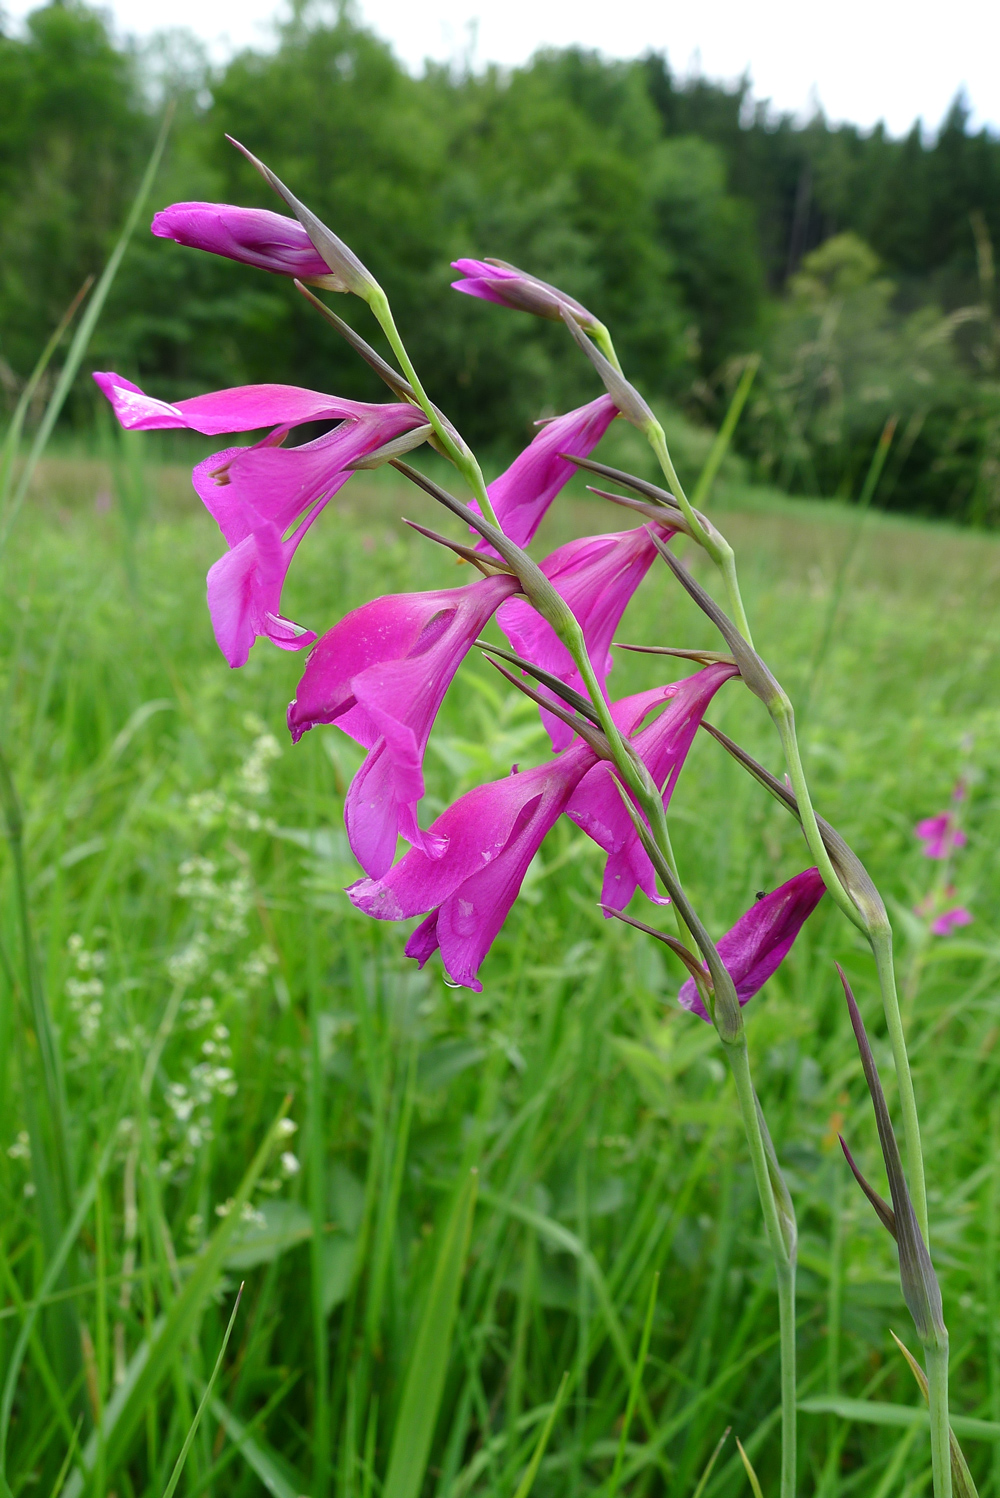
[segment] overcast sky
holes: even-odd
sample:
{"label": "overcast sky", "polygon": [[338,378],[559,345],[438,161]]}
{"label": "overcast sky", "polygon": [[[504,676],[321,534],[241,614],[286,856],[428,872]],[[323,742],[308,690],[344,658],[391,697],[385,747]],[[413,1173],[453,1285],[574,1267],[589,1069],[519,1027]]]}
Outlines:
{"label": "overcast sky", "polygon": [[[936,128],[959,88],[965,88],[977,122],[1000,128],[1000,0],[937,0],[803,0],[658,0],[626,0],[600,5],[591,0],[405,0],[360,0],[360,15],[385,37],[408,66],[418,70],[426,56],[443,60],[469,55],[476,66],[488,61],[517,65],[540,46],[580,44],[614,56],[631,57],[651,47],[667,51],[673,69],[682,73],[697,68],[712,78],[736,78],[748,69],[757,95],[783,110],[810,112],[818,100],[829,117],[869,126],[883,118],[893,133],[903,133],[918,118]],[[209,44],[216,59],[239,47],[268,45],[280,0],[112,0],[110,7],[120,31],[143,35],[166,26],[188,26]],[[0,0],[0,8],[16,19],[35,6],[29,0]]]}

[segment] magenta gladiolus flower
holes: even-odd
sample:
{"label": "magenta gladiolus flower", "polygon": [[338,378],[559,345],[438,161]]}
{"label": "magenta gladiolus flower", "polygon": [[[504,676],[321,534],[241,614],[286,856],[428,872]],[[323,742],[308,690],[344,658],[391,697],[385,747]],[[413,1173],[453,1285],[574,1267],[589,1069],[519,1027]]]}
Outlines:
{"label": "magenta gladiolus flower", "polygon": [[[531,541],[548,508],[576,470],[574,465],[560,454],[588,457],[619,412],[610,396],[604,395],[591,402],[546,423],[532,441],[487,489],[495,513],[505,534],[519,546],[526,547]],[[487,542],[480,541],[477,549],[491,551]]]}
{"label": "magenta gladiolus flower", "polygon": [[583,328],[592,329],[600,327],[598,320],[580,303],[554,286],[503,262],[492,262],[488,260],[461,259],[452,263],[452,268],[460,271],[465,279],[451,283],[455,290],[516,310],[521,310],[555,321],[561,321],[561,308],[565,307]]}
{"label": "magenta gladiolus flower", "polygon": [[[665,543],[675,532],[655,521],[653,526],[577,539],[557,549],[539,565],[572,610],[583,629],[588,652],[602,688],[614,662],[609,649],[625,608],[657,555],[649,530],[653,529]],[[550,626],[524,599],[509,599],[498,612],[498,622],[518,654],[582,691],[583,685],[569,651]],[[557,751],[567,746],[573,736],[570,728],[552,715],[542,713],[553,745]]]}
{"label": "magenta gladiolus flower", "polygon": [[357,908],[379,919],[396,920],[431,912],[410,938],[405,951],[423,966],[434,950],[440,948],[445,969],[453,982],[481,991],[478,971],[519,891],[527,868],[547,833],[563,811],[578,782],[596,761],[587,745],[577,744],[569,752],[542,766],[472,789],[435,820],[428,835],[447,844],[436,859],[414,847],[384,878],[360,880],[346,891]]}
{"label": "magenta gladiolus flower", "polygon": [[[825,892],[823,881],[815,867],[800,873],[755,903],[718,942],[717,948],[723,963],[733,980],[741,1006],[747,1003],[774,973],[786,956],[806,919],[811,915]],[[680,989],[679,1000],[683,1007],[709,1020],[693,979],[689,979]]]}
{"label": "magenta gladiolus flower", "polygon": [[419,830],[415,807],[425,792],[421,766],[430,730],[448,687],[475,638],[503,600],[519,587],[515,578],[499,574],[463,588],[378,598],[354,611],[323,636],[312,652],[288,714],[288,725],[294,742],[317,723],[334,723],[370,751],[350,786],[345,803],[345,820],[350,844],[360,864],[373,879],[390,870],[400,834],[432,859],[443,853],[444,842]]}
{"label": "magenta gladiolus flower", "polygon": [[298,221],[267,210],[204,202],[175,203],[153,217],[151,234],[272,272],[301,279],[322,281],[329,278],[329,268]]}
{"label": "magenta gladiolus flower", "polygon": [[941,913],[931,923],[931,930],[933,934],[944,937],[950,935],[953,930],[971,924],[974,918],[971,913],[965,906],[956,906]]}
{"label": "magenta gladiolus flower", "polygon": [[[738,674],[736,666],[716,663],[682,681],[614,703],[612,713],[621,731],[629,737],[657,785],[663,788],[663,805],[667,807],[699,724],[714,695],[725,682]],[[638,887],[655,903],[669,903],[657,893],[654,869],[622,801],[610,765],[604,760],[595,765],[580,782],[567,808],[567,815],[608,853],[601,902],[612,910],[624,910]],[[667,704],[659,717],[636,734],[635,728],[654,707]]]}
{"label": "magenta gladiolus flower", "polygon": [[[294,387],[275,385],[239,387],[198,396],[173,405],[153,399],[115,373],[98,373],[94,377],[124,427],[137,430],[188,428],[207,435],[272,426],[276,429],[256,446],[229,448],[200,463],[193,472],[194,488],[216,521],[230,548],[208,572],[208,605],[218,644],[232,668],[243,665],[256,638],[262,635],[284,650],[298,650],[314,642],[316,635],[280,616],[280,600],[285,577],[295,551],[323,508],[351,476],[350,464],[387,442],[425,423],[423,413],[409,404],[369,405]],[[338,420],[341,426],[307,444],[286,450],[277,445],[295,425],[317,420]]]}
{"label": "magenta gladiolus flower", "polygon": [[924,845],[922,851],[926,857],[934,859],[946,859],[954,849],[965,846],[967,839],[966,835],[956,824],[951,812],[945,812],[934,817],[923,820],[917,824],[914,830],[916,836]]}

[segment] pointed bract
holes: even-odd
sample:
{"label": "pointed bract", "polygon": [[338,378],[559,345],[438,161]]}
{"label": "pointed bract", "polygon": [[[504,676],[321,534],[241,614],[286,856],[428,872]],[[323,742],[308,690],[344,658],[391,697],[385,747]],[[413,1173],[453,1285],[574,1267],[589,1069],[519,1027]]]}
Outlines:
{"label": "pointed bract", "polygon": [[454,982],[481,991],[478,971],[517,896],[527,868],[549,830],[561,814],[580,779],[595,762],[595,754],[580,743],[563,755],[545,765],[472,789],[432,823],[428,835],[445,843],[444,851],[435,858],[414,847],[382,880],[364,879],[347,890],[355,906],[378,919],[399,920],[430,911],[410,940],[406,951],[423,965],[436,948],[440,948],[446,972]]}
{"label": "pointed bract", "polygon": [[[539,567],[571,609],[582,628],[591,663],[603,689],[613,662],[610,650],[612,639],[627,605],[657,555],[650,529],[666,541],[675,533],[662,525],[577,539],[560,548],[542,561]],[[515,651],[575,688],[586,690],[569,651],[546,621],[523,599],[511,599],[499,610],[498,621]],[[554,748],[558,751],[571,741],[569,728],[543,713]]]}
{"label": "pointed bract", "polygon": [[[682,767],[701,720],[714,695],[725,682],[738,674],[734,665],[712,665],[682,681],[613,704],[612,713],[621,731],[628,735],[657,786],[662,788],[664,808],[668,806]],[[608,853],[602,892],[607,917],[626,907],[638,886],[654,903],[667,903],[666,897],[657,894],[655,872],[623,803],[609,763],[595,764],[576,789],[566,814]],[[665,704],[664,710],[650,725],[635,732],[638,723],[655,707]]]}
{"label": "pointed bract", "polygon": [[[755,903],[717,943],[719,955],[735,986],[739,1004],[744,1005],[755,995],[781,964],[806,920],[813,912],[825,892],[823,881],[815,867],[800,873]],[[708,1016],[693,980],[687,980],[680,990],[679,999],[682,1006],[708,1020]]]}
{"label": "pointed bract", "polygon": [[433,857],[441,852],[441,844],[419,830],[415,806],[424,794],[422,760],[432,725],[456,670],[496,607],[518,587],[516,579],[500,574],[459,589],[380,597],[349,614],[323,637],[312,652],[288,714],[288,725],[294,741],[319,723],[335,723],[370,751],[350,786],[345,803],[345,818],[352,850],[370,877],[379,878],[391,867],[399,834]]}

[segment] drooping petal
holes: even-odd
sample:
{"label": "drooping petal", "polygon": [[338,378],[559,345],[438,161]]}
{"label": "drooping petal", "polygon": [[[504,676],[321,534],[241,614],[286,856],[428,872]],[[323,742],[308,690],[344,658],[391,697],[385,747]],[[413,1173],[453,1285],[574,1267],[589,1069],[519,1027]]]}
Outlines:
{"label": "drooping petal", "polygon": [[305,279],[328,276],[328,266],[316,249],[305,230],[296,220],[267,210],[204,202],[183,202],[174,204],[155,214],[151,226],[152,235],[172,240],[182,245],[206,251],[275,273]]}
{"label": "drooping petal", "polygon": [[371,751],[348,790],[345,807],[348,836],[356,857],[371,878],[381,877],[390,868],[399,834],[436,858],[440,844],[418,829],[415,806],[423,794],[422,761],[432,725],[457,668],[495,609],[519,587],[515,579],[499,574],[463,588],[384,597],[361,606],[327,633],[312,652],[287,718],[294,741],[318,723],[335,723]]}
{"label": "drooping petal", "polygon": [[413,426],[412,408],[401,404],[374,409],[375,414],[352,416],[334,430],[300,446],[286,449],[276,444],[274,434],[253,446],[230,448],[205,459],[193,469],[192,484],[231,547],[253,531],[253,516],[263,516],[283,532],[318,502],[327,503],[353,475],[349,465]]}
{"label": "drooping petal", "polygon": [[263,636],[283,650],[298,650],[310,645],[316,638],[315,634],[280,616],[280,598],[285,576],[298,539],[283,543],[278,528],[261,519],[253,532],[214,563],[207,576],[207,600],[217,644],[232,668],[244,665],[256,638]]}
{"label": "drooping petal", "polygon": [[[487,486],[490,500],[504,533],[519,546],[527,547],[552,502],[576,470],[574,465],[558,454],[566,453],[585,458],[594,449],[619,411],[609,395],[603,396],[547,423],[504,473]],[[487,543],[481,542],[478,549],[489,550]]]}
{"label": "drooping petal", "polygon": [[[738,673],[735,666],[720,663],[708,666],[691,677],[658,690],[613,704],[613,714],[622,732],[632,735],[632,742],[657,786],[662,788],[664,808],[668,806],[677,780],[705,711],[719,688]],[[609,764],[602,760],[591,769],[577,787],[566,814],[608,853],[601,902],[612,910],[624,910],[638,886],[654,903],[668,903],[657,891],[654,870],[622,800]],[[651,724],[636,733],[626,725],[635,708],[643,708],[637,722],[655,706],[666,703],[664,710]]]}
{"label": "drooping petal", "polygon": [[[613,664],[610,647],[624,610],[655,558],[656,550],[647,526],[632,530],[576,539],[558,549],[540,563],[540,567],[572,609],[583,630],[588,653],[602,689]],[[515,651],[578,690],[585,689],[570,653],[547,622],[525,600],[513,597],[500,608],[497,619]],[[554,748],[558,751],[571,742],[572,730],[551,715],[542,713]],[[675,532],[656,522],[654,531],[666,542]]]}
{"label": "drooping petal", "polygon": [[148,396],[135,384],[114,372],[95,372],[94,380],[110,402],[121,425],[128,430],[190,429],[207,436],[281,426],[290,427],[313,421],[369,418],[373,420],[405,420],[416,427],[427,420],[415,406],[369,405],[294,386],[267,384],[234,387],[189,398],[172,404]]}
{"label": "drooping petal", "polygon": [[[745,1004],[755,995],[781,964],[806,920],[813,912],[826,890],[817,868],[810,868],[795,876],[777,889],[757,901],[717,943],[718,952],[735,985],[740,1005]],[[680,989],[679,1000],[682,1006],[708,1020],[708,1015],[699,996],[693,979],[689,979]]]}
{"label": "drooping petal", "polygon": [[429,834],[448,841],[444,851],[435,858],[414,847],[384,878],[360,880],[347,891],[355,906],[378,919],[396,920],[430,911],[432,915],[412,936],[407,952],[423,963],[438,946],[451,980],[481,991],[477,972],[517,895],[531,859],[567,803],[577,783],[596,760],[586,745],[579,745],[546,765],[471,790],[433,822]]}

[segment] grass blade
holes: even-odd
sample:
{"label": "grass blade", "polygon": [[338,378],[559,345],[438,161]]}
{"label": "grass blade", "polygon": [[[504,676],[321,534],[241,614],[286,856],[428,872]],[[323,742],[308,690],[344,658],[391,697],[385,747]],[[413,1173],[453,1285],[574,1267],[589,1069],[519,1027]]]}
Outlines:
{"label": "grass blade", "polygon": [[736,1445],[755,1498],[763,1498],[762,1492],[758,1478],[747,1454],[738,1438],[736,1438]]}
{"label": "grass blade", "polygon": [[653,1276],[648,1306],[640,1342],[640,1346],[630,1387],[617,1451],[608,1489],[608,1498],[614,1498],[619,1485],[628,1435],[639,1393],[649,1347],[659,1281],[659,1270]]}
{"label": "grass blade", "polygon": [[66,332],[95,279],[91,274],[85,279],[44,348],[20,395],[0,450],[0,517],[4,513],[9,495],[14,465],[26,416],[45,371]]}
{"label": "grass blade", "polygon": [[277,1460],[263,1442],[247,1433],[248,1428],[228,1408],[217,1396],[210,1399],[210,1410],[252,1470],[273,1498],[299,1498],[306,1485],[303,1478],[293,1483],[288,1480]]}
{"label": "grass blade", "polygon": [[162,1498],[171,1498],[177,1486],[186,1458],[218,1376],[239,1308],[245,1282],[241,1283],[236,1299],[210,1379],[199,1404],[193,1420],[189,1428],[166,1489]]}
{"label": "grass blade", "polygon": [[[167,1377],[185,1341],[191,1333],[203,1305],[224,1266],[225,1257],[240,1221],[243,1206],[249,1201],[275,1145],[289,1102],[287,1098],[238,1187],[229,1211],[203,1249],[169,1312],[157,1322],[152,1335],[132,1360],[129,1377],[108,1403],[101,1431],[92,1433],[83,1453],[83,1469],[91,1477],[97,1459],[99,1434],[103,1436],[108,1478],[127,1454],[128,1446],[159,1386]],[[84,1481],[78,1468],[66,1488],[66,1498],[79,1498]]]}
{"label": "grass blade", "polygon": [[569,1376],[568,1372],[564,1372],[554,1400],[533,1452],[529,1463],[515,1493],[514,1498],[528,1498],[549,1440],[551,1432],[563,1402],[568,1383]]}
{"label": "grass blade", "polygon": [[30,449],[8,510],[0,520],[0,550],[5,543],[29,488],[36,466],[46,446],[84,357],[95,327],[158,171],[174,115],[174,105],[171,101],[167,108],[143,177],[119,238],[96,286],[70,346],[67,356]]}
{"label": "grass blade", "polygon": [[717,435],[697,481],[691,500],[692,505],[696,507],[703,503],[708,494],[727,451],[760,364],[760,355],[749,358],[731,401],[722,425]]}
{"label": "grass blade", "polygon": [[473,1169],[460,1188],[441,1243],[428,1296],[413,1349],[394,1430],[383,1498],[417,1498],[423,1481],[446,1376],[463,1268],[476,1196],[477,1172]]}
{"label": "grass blade", "polygon": [[730,1432],[731,1427],[727,1427],[724,1431],[712,1453],[693,1494],[691,1498],[701,1498],[709,1480],[716,1463]]}

